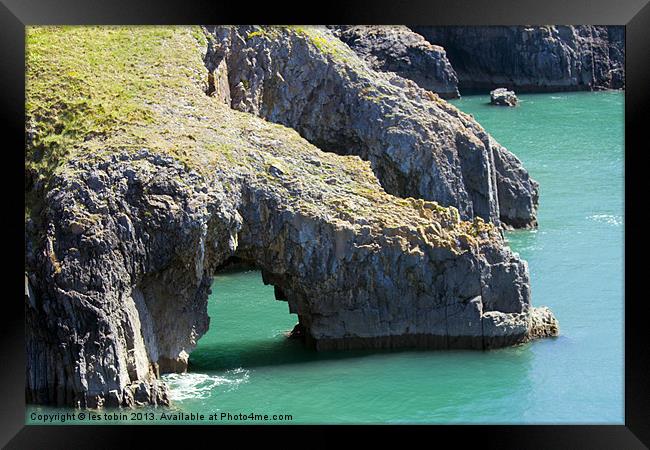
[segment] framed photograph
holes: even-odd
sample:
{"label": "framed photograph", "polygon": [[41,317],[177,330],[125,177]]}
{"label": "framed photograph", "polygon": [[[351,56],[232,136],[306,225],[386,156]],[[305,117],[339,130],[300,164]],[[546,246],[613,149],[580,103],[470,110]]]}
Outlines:
{"label": "framed photograph", "polygon": [[334,3],[318,13],[237,5],[125,2],[97,5],[65,1],[53,3],[2,1],[3,121],[9,125],[8,194],[23,180],[24,196],[5,217],[14,226],[7,244],[24,261],[22,274],[11,264],[10,285],[25,291],[22,304],[12,292],[3,325],[2,445],[11,448],[114,448],[168,437],[187,427],[188,436],[251,427],[270,433],[295,424],[319,437],[349,425],[370,425],[372,433],[421,433],[425,439],[467,439],[496,448],[646,448],[650,440],[643,295],[632,290],[644,276],[630,257],[641,250],[633,233],[641,229],[629,199],[641,189],[637,173],[643,113],[647,108],[650,7],[642,0],[612,3],[480,1],[352,4]]}

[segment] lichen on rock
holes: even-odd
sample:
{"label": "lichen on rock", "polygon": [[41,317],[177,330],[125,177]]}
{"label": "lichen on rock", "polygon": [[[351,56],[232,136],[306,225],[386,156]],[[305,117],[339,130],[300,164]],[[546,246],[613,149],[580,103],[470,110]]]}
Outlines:
{"label": "lichen on rock", "polygon": [[[323,151],[291,129],[230,108],[210,87],[209,74],[239,76],[229,61],[217,73],[206,70],[203,59],[209,41],[198,27],[41,27],[27,29],[28,132],[32,133],[25,160],[35,182],[29,186],[34,201],[27,219],[26,273],[27,399],[31,402],[93,407],[170,403],[160,373],[186,371],[190,353],[209,326],[207,299],[214,272],[233,256],[255,264],[297,315],[308,341],[318,349],[367,347],[484,348],[515,344],[558,331],[551,312],[532,317],[527,264],[507,248],[496,226],[477,217],[467,222],[458,209],[422,199],[396,197],[383,190],[368,160]],[[109,108],[113,95],[124,96],[120,111],[133,113],[124,117]],[[335,58],[349,52],[315,40]],[[245,101],[235,88],[242,80],[229,84],[231,101]],[[75,131],[53,141],[48,137],[73,125]],[[81,97],[85,105],[85,120],[73,112]],[[467,119],[453,108],[442,106],[461,123]],[[241,39],[268,39],[252,30]],[[65,89],[67,77],[73,77],[79,89]],[[252,74],[247,79],[251,90],[261,81]],[[470,145],[483,145],[469,136]],[[480,134],[477,124],[466,125]],[[313,45],[301,40],[294,45]]]}

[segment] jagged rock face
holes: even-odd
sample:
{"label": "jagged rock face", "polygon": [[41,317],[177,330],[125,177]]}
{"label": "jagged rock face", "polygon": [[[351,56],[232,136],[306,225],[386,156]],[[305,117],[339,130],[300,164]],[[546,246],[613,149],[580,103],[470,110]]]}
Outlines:
{"label": "jagged rock face", "polygon": [[[307,340],[319,349],[386,348],[410,346],[424,348],[488,348],[521,342],[527,339],[531,318],[529,281],[526,264],[504,247],[486,243],[490,231],[480,232],[478,248],[461,236],[459,243],[467,250],[460,252],[434,242],[458,219],[453,215],[441,217],[441,233],[425,219],[437,217],[441,210],[437,204],[415,200],[407,200],[414,214],[425,220],[419,226],[415,223],[390,225],[376,222],[372,214],[364,214],[362,220],[343,214],[348,220],[323,220],[287,204],[286,197],[266,187],[246,186],[243,190],[241,211],[243,226],[239,241],[238,256],[256,263],[262,269],[264,281],[274,285],[279,298],[289,301],[290,312],[298,314],[302,327],[308,330]],[[330,199],[344,199],[350,212],[362,207],[344,193],[352,180],[340,179],[318,195],[309,187],[295,193],[305,200],[315,195],[328,204]],[[505,327],[495,322],[495,317],[508,318],[511,326]],[[273,171],[285,183],[291,183],[291,176]],[[388,210],[379,210],[380,216],[386,217]],[[379,204],[372,203],[371,208],[379,208]],[[491,330],[485,335],[484,326]]]}
{"label": "jagged rock face", "polygon": [[420,35],[403,26],[373,26],[360,25],[356,26],[331,26],[330,28],[336,36],[349,46],[375,70],[385,72],[392,72],[404,78],[412,80],[422,88],[436,93],[442,98],[446,99],[459,97],[457,76],[446,55],[444,48],[431,44]]}
{"label": "jagged rock face", "polygon": [[[296,29],[277,27],[218,26],[209,28],[213,36],[206,57],[206,65],[211,72],[226,61],[233,108],[258,115],[268,120],[294,128],[305,138],[324,150],[346,155],[353,154],[368,160],[385,190],[394,195],[432,200],[458,209],[463,219],[478,217],[497,223],[501,220],[510,226],[508,214],[501,214],[498,190],[498,179],[506,179],[514,186],[536,188],[536,184],[527,182],[529,176],[516,158],[510,159],[511,163],[520,165],[520,169],[497,174],[490,136],[473,119],[430,92],[420,88],[411,81],[393,74],[374,72],[353,52],[323,27],[300,28]],[[518,221],[516,226],[531,226],[536,223],[537,192],[520,189],[518,193],[529,206],[530,217],[525,222]],[[510,179],[524,173],[526,179]],[[503,207],[507,210],[513,207],[506,203]],[[503,195],[507,203],[511,196]]]}
{"label": "jagged rock face", "polygon": [[460,89],[479,89],[486,90],[502,87],[513,88],[520,92],[611,89],[620,89],[625,87],[624,60],[624,26],[584,26],[417,26],[412,28],[433,44],[444,46],[458,76]]}
{"label": "jagged rock face", "polygon": [[506,89],[507,88],[499,88],[490,92],[491,104],[498,106],[508,106],[512,107],[517,106],[518,100],[514,92]]}
{"label": "jagged rock face", "polygon": [[34,262],[38,270],[32,273],[39,290],[28,310],[29,399],[38,402],[44,401],[93,407],[127,405],[137,402],[166,404],[166,391],[156,379],[159,372],[183,370],[197,339],[207,331],[206,295],[215,266],[233,253],[238,220],[230,199],[226,197],[219,182],[214,182],[208,187],[203,179],[173,160],[144,152],[134,155],[119,154],[102,161],[81,158],[70,161],[65,171],[51,180],[44,220],[48,227],[41,258]]}
{"label": "jagged rock face", "polygon": [[490,139],[494,157],[498,198],[502,223],[507,228],[537,228],[537,221],[536,214],[538,202],[539,184],[530,177],[517,157],[495,141]]}
{"label": "jagged rock face", "polygon": [[[27,399],[32,402],[82,406],[168,404],[167,388],[158,377],[161,372],[186,370],[189,354],[209,325],[206,303],[214,271],[232,256],[254,263],[298,317],[308,339],[317,349],[414,346],[426,348],[489,348],[526,341],[531,338],[557,334],[557,323],[549,310],[532,308],[527,265],[506,247],[496,226],[478,219],[462,222],[458,210],[418,199],[402,199],[385,193],[366,160],[323,152],[292,130],[228,108],[214,91],[203,67],[195,29],[111,28],[110,32],[73,27],[48,31],[47,42],[56,42],[59,33],[71,33],[62,42],[92,40],[92,48],[113,52],[132,42],[147,42],[140,50],[127,52],[130,63],[112,72],[113,53],[93,60],[108,65],[77,72],[94,89],[85,95],[104,97],[102,79],[127,69],[121,88],[128,90],[132,81],[141,89],[142,70],[163,81],[150,92],[137,90],[133,101],[145,119],[98,136],[80,133],[73,151],[59,159],[51,178],[44,183],[43,211],[28,220],[26,268]],[[79,61],[81,52],[72,44],[57,47],[69,60],[57,58],[40,64],[38,74],[44,79]],[[47,105],[50,90],[42,91],[29,84],[28,99]],[[40,142],[43,116],[33,112],[34,142]],[[150,52],[160,52],[158,65],[143,64]]]}

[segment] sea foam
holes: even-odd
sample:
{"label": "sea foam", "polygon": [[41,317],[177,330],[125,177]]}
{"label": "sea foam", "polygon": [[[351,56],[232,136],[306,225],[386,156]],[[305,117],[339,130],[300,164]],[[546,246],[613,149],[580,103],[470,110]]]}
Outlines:
{"label": "sea foam", "polygon": [[593,215],[586,217],[590,220],[598,222],[604,223],[615,226],[620,226],[623,222],[623,217],[618,215],[602,214]]}
{"label": "sea foam", "polygon": [[170,389],[169,393],[171,400],[204,399],[211,397],[213,393],[230,391],[238,388],[240,384],[247,382],[250,376],[249,371],[242,368],[239,368],[227,371],[222,375],[213,375],[201,373],[166,374],[162,378],[168,385]]}

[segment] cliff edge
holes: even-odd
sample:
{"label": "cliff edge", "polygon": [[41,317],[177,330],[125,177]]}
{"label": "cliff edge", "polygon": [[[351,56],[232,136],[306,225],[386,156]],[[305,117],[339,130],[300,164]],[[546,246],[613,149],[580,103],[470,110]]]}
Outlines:
{"label": "cliff edge", "polygon": [[187,370],[188,356],[208,327],[207,301],[213,273],[233,255],[255,264],[297,316],[315,348],[376,348],[410,346],[428,348],[491,348],[558,333],[557,323],[548,308],[532,308],[527,264],[507,248],[496,225],[477,217],[465,222],[456,208],[420,199],[396,197],[385,192],[370,163],[357,156],[343,156],[323,151],[293,130],[227,106],[227,86],[218,83],[219,75],[240,76],[238,71],[207,71],[204,62],[212,38],[197,27],[30,27],[27,31],[26,268],[25,291],[27,350],[26,393],[29,402],[89,407],[169,404],[167,389],[159,374]]}

